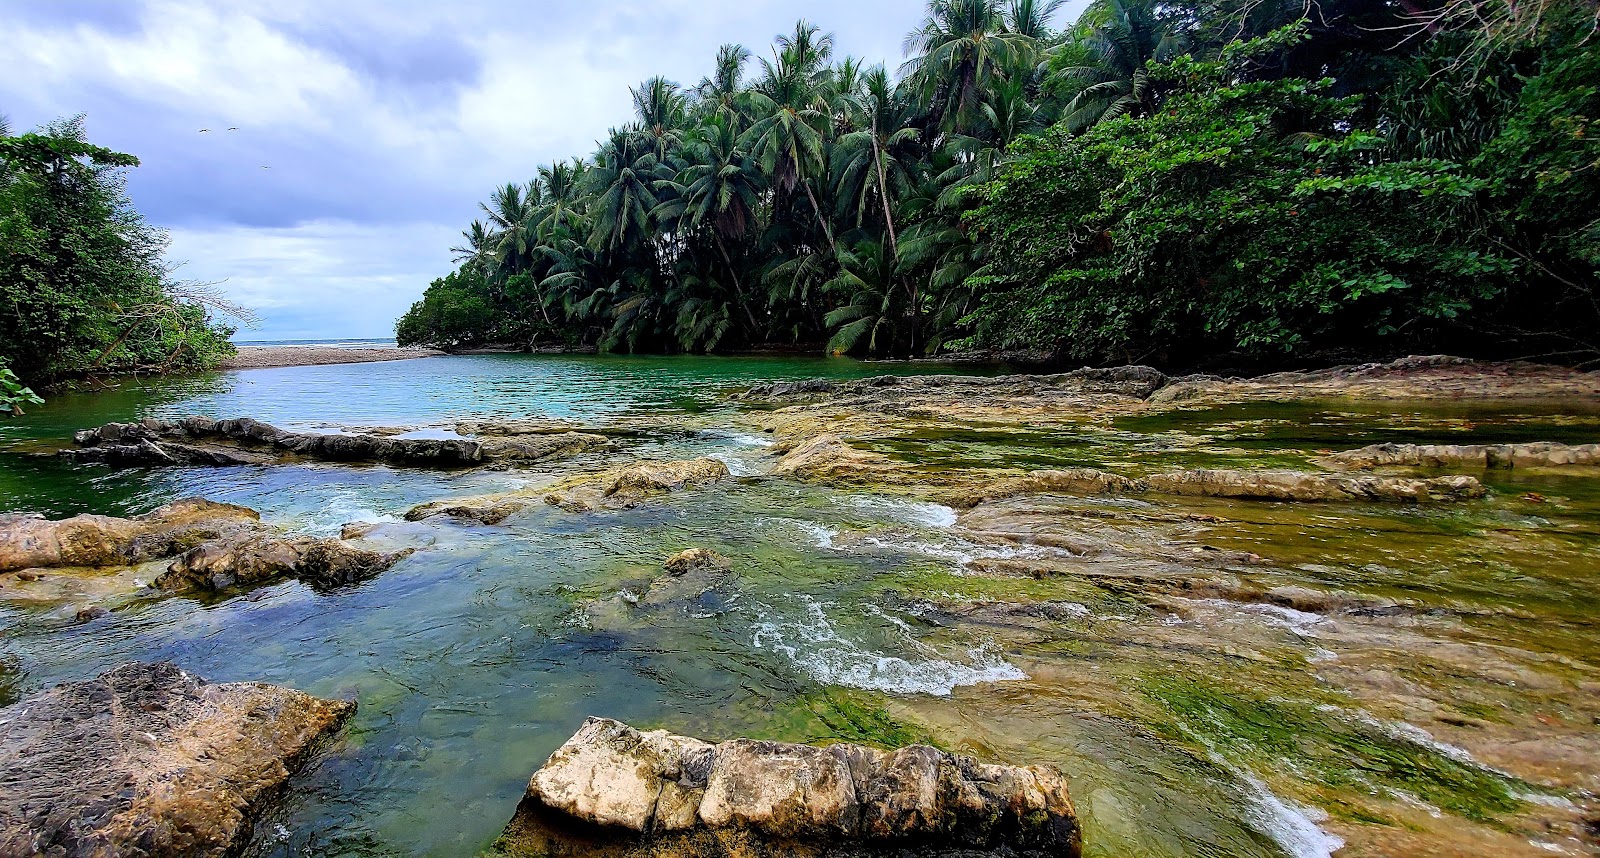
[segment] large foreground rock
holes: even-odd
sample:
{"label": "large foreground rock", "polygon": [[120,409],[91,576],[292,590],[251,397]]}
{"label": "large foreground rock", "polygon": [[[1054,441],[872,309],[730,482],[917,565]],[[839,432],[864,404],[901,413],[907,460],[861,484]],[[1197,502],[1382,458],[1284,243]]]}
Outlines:
{"label": "large foreground rock", "polygon": [[135,663],[119,667],[91,681],[63,684],[0,710],[0,855],[81,858],[233,855],[248,837],[250,819],[306,759],[318,739],[334,730],[356,708],[354,703],[320,699],[295,690],[258,683],[211,684],[172,665]]}
{"label": "large foreground rock", "polygon": [[1471,467],[1480,469],[1555,466],[1600,466],[1600,444],[1570,445],[1552,442],[1487,445],[1424,445],[1391,443],[1379,444],[1325,456],[1319,461],[1328,466],[1364,469],[1393,466],[1437,468],[1442,467]]}
{"label": "large foreground rock", "polygon": [[134,564],[176,555],[206,540],[259,523],[259,514],[248,508],[190,497],[161,507],[150,513],[129,519],[98,515],[80,515],[52,522],[36,515],[0,515],[0,572],[32,568],[93,567]]}
{"label": "large foreground rock", "polygon": [[478,438],[418,438],[390,437],[382,434],[308,433],[290,432],[250,418],[216,420],[199,416],[176,420],[147,419],[132,423],[113,423],[79,432],[74,436],[79,448],[62,451],[62,455],[75,461],[142,466],[193,465],[215,466],[272,464],[299,459],[341,462],[375,462],[422,467],[467,467],[495,463],[528,464],[573,456],[608,444],[606,437],[578,432],[509,435]]}
{"label": "large foreground rock", "polygon": [[661,731],[643,732],[610,719],[592,718],[534,774],[517,814],[495,846],[501,853],[517,856],[936,856],[983,855],[1075,857],[1081,853],[1081,833],[1064,778],[1054,768],[989,765],[920,745],[887,752],[849,744],[822,747],[740,739],[714,744]]}

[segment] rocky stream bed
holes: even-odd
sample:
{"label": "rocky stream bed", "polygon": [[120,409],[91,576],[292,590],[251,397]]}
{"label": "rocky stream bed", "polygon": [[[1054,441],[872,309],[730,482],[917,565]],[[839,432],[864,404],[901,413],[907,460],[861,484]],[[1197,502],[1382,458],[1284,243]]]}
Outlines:
{"label": "rocky stream bed", "polygon": [[[1600,854],[1600,373],[1416,357],[1395,363],[1249,379],[1171,378],[1143,367],[1037,376],[922,375],[726,384],[691,407],[649,406],[606,412],[458,408],[403,424],[283,428],[238,414],[125,413],[65,437],[10,437],[3,456],[31,481],[0,486],[0,621],[10,630],[0,656],[0,854],[431,854],[588,855],[797,854],[1406,856]],[[16,506],[51,481],[99,487],[37,511]]]}

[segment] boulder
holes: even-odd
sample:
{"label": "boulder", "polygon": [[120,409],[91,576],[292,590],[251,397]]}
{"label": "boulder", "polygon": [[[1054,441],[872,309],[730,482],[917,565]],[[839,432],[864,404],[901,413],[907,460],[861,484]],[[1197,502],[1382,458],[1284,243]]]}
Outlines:
{"label": "boulder", "polygon": [[831,482],[881,479],[900,470],[902,466],[883,455],[853,448],[836,435],[825,433],[810,438],[788,449],[770,471],[771,475],[810,481],[824,481]]}
{"label": "boulder", "polygon": [[672,856],[931,856],[982,855],[1074,858],[1081,854],[1081,833],[1064,777],[1052,767],[990,765],[921,745],[885,751],[845,743],[826,747],[741,739],[714,744],[661,731],[642,732],[611,719],[591,718],[532,777],[518,812],[494,848],[505,855]]}
{"label": "boulder", "polygon": [[574,512],[610,509],[630,508],[649,498],[689,488],[719,482],[731,474],[723,462],[709,458],[677,461],[640,461],[615,470],[588,477],[583,477],[554,489],[545,496],[546,503]]}
{"label": "boulder", "polygon": [[0,515],[0,572],[32,568],[73,567],[98,567],[135,564],[179,554],[208,539],[258,524],[260,515],[248,508],[190,497],[161,507],[152,512],[129,519],[97,515],[80,515],[54,522],[35,515]]}
{"label": "boulder", "polygon": [[156,586],[169,590],[219,590],[234,586],[254,584],[285,577],[294,577],[316,588],[330,588],[354,583],[377,575],[412,553],[412,549],[389,553],[354,548],[337,539],[244,531],[201,544],[178,557],[156,582]]}
{"label": "boulder", "polygon": [[1600,466],[1600,444],[1570,445],[1552,442],[1487,445],[1424,445],[1391,443],[1379,444],[1325,456],[1318,461],[1331,467],[1366,469],[1395,466],[1435,468],[1467,466],[1482,469],[1551,466]]}
{"label": "boulder", "polygon": [[130,856],[219,856],[238,853],[249,837],[251,818],[309,756],[320,738],[334,731],[355,708],[355,703],[320,699],[292,689],[257,683],[211,684],[170,664],[131,664],[116,668],[94,680],[59,685],[0,710],[0,856],[43,855],[76,858]]}

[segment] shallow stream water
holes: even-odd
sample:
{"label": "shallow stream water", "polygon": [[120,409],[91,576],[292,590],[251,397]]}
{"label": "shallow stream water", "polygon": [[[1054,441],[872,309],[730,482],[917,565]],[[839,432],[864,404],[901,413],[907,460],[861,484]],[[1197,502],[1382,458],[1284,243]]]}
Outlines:
{"label": "shallow stream water", "polygon": [[[1202,593],[1177,594],[1169,605],[1065,578],[998,580],[971,573],[981,559],[1073,557],[1044,543],[1002,543],[963,532],[953,510],[917,499],[759,478],[769,440],[738,428],[724,394],[758,381],[881,374],[885,366],[808,359],[469,356],[368,364],[253,370],[59,396],[25,419],[0,423],[0,511],[133,514],[190,494],[243,504],[292,529],[332,535],[347,521],[381,522],[377,537],[422,549],[375,580],[326,593],[291,581],[212,599],[140,598],[91,623],[72,623],[73,607],[0,606],[0,702],[130,660],[169,659],[213,681],[260,680],[360,702],[350,727],[258,825],[251,855],[474,855],[509,820],[530,774],[590,714],[701,736],[935,744],[1011,763],[1054,762],[1069,775],[1093,856],[1325,856],[1340,845],[1340,825],[1427,831],[1406,810],[1463,820],[1465,844],[1523,843],[1548,852],[1572,847],[1553,833],[1544,847],[1519,826],[1522,813],[1574,795],[1500,772],[1515,761],[1482,761],[1409,722],[1451,708],[1456,721],[1520,725],[1526,716],[1592,720],[1597,645],[1594,594],[1600,587],[1600,482],[1572,475],[1491,476],[1491,500],[1447,507],[1136,501],[1025,509],[1054,523],[1112,521],[1109,538],[1253,552],[1273,562],[1244,576],[1263,586],[1309,586],[1416,607],[1383,626]],[[878,449],[931,470],[959,467],[1303,466],[1317,451],[1387,440],[1600,440],[1600,408],[1570,403],[1504,408],[1294,405],[1187,412],[1040,432],[969,426],[883,440]],[[105,421],[190,415],[251,416],[289,429],[446,428],[459,419],[547,417],[592,424],[629,416],[680,416],[618,444],[535,472],[448,472],[323,465],[115,471],[29,455]],[[442,497],[503,491],[636,458],[705,456],[726,460],[737,480],[621,511],[580,515],[539,507],[498,526],[400,519],[410,506]],[[618,592],[645,587],[669,555],[699,545],[732,558],[736,582],[662,611],[612,611]],[[1486,679],[1447,666],[1493,650],[1506,672]],[[1045,614],[960,614],[1016,599],[1050,606]],[[1386,652],[1407,663],[1388,681],[1360,685]],[[1185,515],[1185,525],[1122,524]]]}

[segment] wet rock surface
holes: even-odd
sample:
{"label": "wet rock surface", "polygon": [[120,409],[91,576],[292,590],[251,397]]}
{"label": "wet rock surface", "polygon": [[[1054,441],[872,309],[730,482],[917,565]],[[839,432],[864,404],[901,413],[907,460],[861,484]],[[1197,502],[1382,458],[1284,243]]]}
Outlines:
{"label": "wet rock surface", "polygon": [[689,460],[667,461],[641,461],[591,477],[579,477],[546,493],[544,499],[546,503],[573,512],[629,508],[653,497],[719,482],[730,476],[727,464],[715,459],[700,458]]}
{"label": "wet rock surface", "polygon": [[108,856],[218,856],[236,853],[248,836],[251,819],[313,751],[318,740],[335,730],[356,707],[353,703],[320,699],[295,690],[258,683],[211,684],[170,664],[133,663],[119,667],[91,681],[63,684],[0,710],[0,854],[98,858]]}
{"label": "wet rock surface", "polygon": [[1324,456],[1318,461],[1331,467],[1370,469],[1395,466],[1432,468],[1465,467],[1484,469],[1505,469],[1523,467],[1600,466],[1600,444],[1571,445],[1552,442],[1482,445],[1428,445],[1389,443],[1374,445]]}
{"label": "wet rock surface", "polygon": [[1195,470],[1160,473],[1140,478],[1130,478],[1093,469],[1045,470],[946,492],[939,497],[957,507],[972,507],[988,501],[1030,494],[1105,495],[1138,495],[1147,493],[1259,500],[1313,502],[1364,501],[1416,502],[1457,501],[1483,497],[1487,491],[1476,478],[1464,475],[1422,478],[1335,474],[1274,470]]}
{"label": "wet rock surface", "polygon": [[56,521],[29,514],[0,515],[0,573],[31,568],[88,567],[135,564],[178,554],[203,541],[259,523],[259,515],[252,509],[190,497],[164,506],[148,514],[128,519],[97,515],[81,515]]}
{"label": "wet rock surface", "polygon": [[901,467],[885,456],[855,449],[834,434],[822,434],[789,446],[780,446],[777,451],[783,455],[772,467],[769,473],[774,476],[812,481],[833,482],[862,481],[884,478]]}
{"label": "wet rock surface", "polygon": [[825,747],[739,739],[714,744],[661,731],[643,732],[611,719],[591,718],[533,776],[518,812],[494,848],[505,855],[686,856],[1078,856],[1082,847],[1078,821],[1063,776],[1051,767],[990,765],[921,745],[886,751],[848,744]]}
{"label": "wet rock surface", "polygon": [[195,589],[216,590],[259,583],[292,576],[316,588],[331,588],[356,583],[379,574],[413,552],[409,549],[386,553],[353,547],[338,539],[256,532],[241,532],[199,545],[178,557],[155,583],[159,588],[175,591]]}
{"label": "wet rock surface", "polygon": [[[75,433],[77,448],[61,451],[61,455],[72,460],[126,466],[200,465],[205,466],[265,465],[300,459],[354,463],[384,463],[403,466],[453,468],[495,464],[530,464],[570,457],[608,444],[604,436],[572,431],[537,433],[515,431],[478,438],[405,438],[402,432],[375,430],[369,433],[293,433],[250,418],[217,420],[201,417],[190,417],[179,420],[146,419],[135,423],[113,423]],[[507,424],[484,424],[486,429],[516,429]]]}

